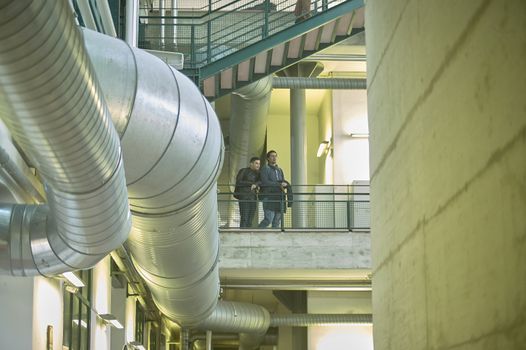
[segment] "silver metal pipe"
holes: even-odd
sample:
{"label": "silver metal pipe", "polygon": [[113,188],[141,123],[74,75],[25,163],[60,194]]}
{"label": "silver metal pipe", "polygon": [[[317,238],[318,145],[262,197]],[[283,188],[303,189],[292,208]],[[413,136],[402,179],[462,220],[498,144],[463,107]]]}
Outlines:
{"label": "silver metal pipe", "polygon": [[293,327],[324,326],[339,324],[372,324],[372,314],[283,314],[281,315],[271,315],[270,327],[288,326]]}
{"label": "silver metal pipe", "polygon": [[206,332],[206,350],[212,350],[212,331],[208,330]]}
{"label": "silver metal pipe", "polygon": [[102,23],[104,29],[104,33],[108,35],[113,37],[117,37],[117,35],[113,21],[110,8],[108,2],[108,0],[96,0],[97,6],[99,10],[100,15]]}
{"label": "silver metal pipe", "polygon": [[45,199],[42,195],[33,185],[24,172],[20,170],[18,166],[14,162],[5,149],[0,146],[0,179],[10,178],[11,179],[9,188],[15,187],[17,196],[21,196],[21,200],[27,203],[36,204],[45,202]]}
{"label": "silver metal pipe", "polygon": [[79,11],[83,21],[86,28],[93,30],[97,30],[97,28],[88,0],[78,0],[77,3]]}
{"label": "silver metal pipe", "polygon": [[240,333],[240,349],[257,349],[262,342],[270,324],[270,314],[264,307],[253,304],[237,302],[219,301],[211,316],[196,326],[196,328],[204,330],[213,330],[219,332],[231,332],[235,331]]}
{"label": "silver metal pipe", "polygon": [[276,89],[360,89],[362,90],[367,88],[366,79],[356,79],[334,78],[315,78],[293,77],[274,77],[272,81],[272,87]]}
{"label": "silver metal pipe", "polygon": [[217,227],[217,202],[216,179],[222,165],[223,153],[222,136],[218,119],[208,103],[189,79],[156,57],[138,49],[132,48],[124,42],[86,30],[86,43],[106,95],[114,121],[120,134],[128,183],[128,190],[133,219],[133,229],[126,246],[138,271],[146,282],[159,309],[168,317],[185,327],[191,326],[208,317],[215,308],[219,292],[218,259],[219,239]]}
{"label": "silver metal pipe", "polygon": [[0,273],[9,273],[19,276],[55,274],[90,267],[126,240],[131,224],[119,141],[90,62],[84,48],[82,36],[75,23],[67,0],[47,2],[23,0],[10,2],[3,7],[0,17],[0,79],[0,115],[13,137],[45,181],[48,206],[21,205],[3,205],[2,210],[10,215],[9,231],[10,249],[2,252],[10,255],[11,266],[0,266]]}
{"label": "silver metal pipe", "polygon": [[229,155],[230,159],[229,176],[230,182],[234,184],[237,171],[242,167],[247,166],[250,156],[258,156],[262,153],[265,139],[272,84],[272,77],[269,76],[236,91],[232,94],[229,138],[230,142],[229,147]]}
{"label": "silver metal pipe", "polygon": [[138,21],[139,11],[138,7],[139,0],[126,0],[126,16],[125,39],[128,44],[133,47],[137,47],[138,43]]}

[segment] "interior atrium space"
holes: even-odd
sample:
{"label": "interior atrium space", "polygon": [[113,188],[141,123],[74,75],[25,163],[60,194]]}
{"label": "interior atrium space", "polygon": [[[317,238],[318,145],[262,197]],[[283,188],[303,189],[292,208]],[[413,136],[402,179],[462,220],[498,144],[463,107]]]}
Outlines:
{"label": "interior atrium space", "polygon": [[526,49],[526,1],[477,0],[463,1],[401,0],[0,0],[0,349],[47,350],[520,350],[526,349]]}

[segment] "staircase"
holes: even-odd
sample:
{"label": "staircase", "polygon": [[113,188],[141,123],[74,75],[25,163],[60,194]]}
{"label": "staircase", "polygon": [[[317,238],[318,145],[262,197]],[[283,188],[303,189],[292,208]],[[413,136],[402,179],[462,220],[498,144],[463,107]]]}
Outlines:
{"label": "staircase", "polygon": [[269,0],[241,1],[209,1],[209,6],[198,10],[176,10],[172,11],[149,9],[148,16],[140,16],[139,46],[146,49],[182,52],[185,58],[183,72],[196,82],[208,100],[213,100],[241,87],[282,69],[364,30],[364,7],[363,0],[312,0],[309,18],[299,21],[294,14],[295,0],[282,0],[276,3]]}

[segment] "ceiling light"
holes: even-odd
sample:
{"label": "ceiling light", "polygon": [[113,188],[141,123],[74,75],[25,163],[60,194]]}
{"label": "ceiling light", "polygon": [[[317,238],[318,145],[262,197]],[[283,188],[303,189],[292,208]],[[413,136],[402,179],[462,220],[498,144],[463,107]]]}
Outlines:
{"label": "ceiling light", "polygon": [[369,134],[367,133],[350,133],[350,137],[353,138],[368,138],[369,136]]}
{"label": "ceiling light", "polygon": [[63,273],[62,275],[69,283],[78,288],[81,288],[85,286],[85,285],[82,280],[78,277],[72,272],[65,272],[67,273]]}
{"label": "ceiling light", "polygon": [[116,328],[121,329],[125,328],[123,326],[117,319],[114,315],[110,314],[99,314],[98,316],[102,319],[107,323],[110,324]]}

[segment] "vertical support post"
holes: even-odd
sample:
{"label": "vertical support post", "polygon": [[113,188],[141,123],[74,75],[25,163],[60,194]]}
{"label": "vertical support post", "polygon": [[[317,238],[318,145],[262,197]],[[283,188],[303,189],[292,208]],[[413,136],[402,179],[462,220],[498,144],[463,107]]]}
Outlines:
{"label": "vertical support post", "polygon": [[211,63],[211,33],[212,27],[211,29],[212,23],[211,25],[212,17],[211,19],[212,5],[212,0],[209,0],[208,11],[207,31],[207,63]]}
{"label": "vertical support post", "polygon": [[160,25],[160,49],[163,50],[165,49],[166,27],[166,5],[165,0],[159,0],[159,5]]}
{"label": "vertical support post", "polygon": [[193,67],[196,67],[196,58],[195,39],[195,25],[193,24],[191,24],[191,29],[190,38],[191,46],[190,51],[191,63]]}
{"label": "vertical support post", "polygon": [[180,349],[183,350],[189,350],[189,330],[186,328],[181,328],[180,333]]}
{"label": "vertical support post", "polygon": [[352,229],[351,210],[351,200],[348,199],[346,203],[347,211],[347,225],[348,231],[351,231]]}
{"label": "vertical support post", "polygon": [[[290,89],[290,114],[291,118],[290,122],[291,144],[291,167],[292,174],[291,179],[294,186],[299,189],[301,185],[307,184],[307,153],[306,140],[306,95],[304,89]],[[306,215],[301,195],[295,194],[292,210],[292,220],[294,228],[302,228],[306,227]]]}
{"label": "vertical support post", "polygon": [[208,330],[206,332],[206,350],[212,350],[212,331]]}
{"label": "vertical support post", "polygon": [[285,228],[284,226],[285,214],[285,207],[286,205],[285,194],[283,191],[280,196],[280,208],[281,216],[280,227],[282,232],[284,232]]}
{"label": "vertical support post", "polygon": [[126,41],[129,45],[133,47],[137,47],[138,39],[137,31],[138,25],[138,0],[126,0]]}
{"label": "vertical support post", "polygon": [[269,34],[269,20],[270,4],[270,0],[265,0],[264,7],[264,18],[263,35],[263,39],[265,39]]}

